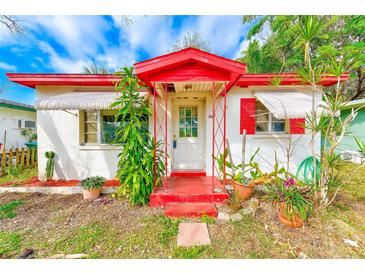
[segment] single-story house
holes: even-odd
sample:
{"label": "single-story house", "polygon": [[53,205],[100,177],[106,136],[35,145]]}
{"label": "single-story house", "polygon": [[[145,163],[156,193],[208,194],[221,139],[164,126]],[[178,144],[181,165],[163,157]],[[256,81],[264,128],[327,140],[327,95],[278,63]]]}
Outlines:
{"label": "single-story house", "polygon": [[28,140],[27,134],[35,133],[36,129],[36,111],[33,106],[13,101],[2,99],[0,99],[0,150],[4,149],[9,150],[9,149],[22,148]]}
{"label": "single-story house", "polygon": [[351,101],[345,105],[343,112],[341,110],[341,118],[344,120],[350,114],[353,109],[358,109],[358,113],[354,120],[350,122],[349,130],[350,134],[344,137],[339,147],[338,151],[342,154],[344,159],[352,161],[356,163],[361,163],[365,160],[362,154],[359,153],[358,150],[359,149],[357,145],[354,136],[358,137],[361,141],[365,142],[365,98],[363,99],[359,99]]}
{"label": "single-story house", "polygon": [[[245,64],[193,48],[189,48],[161,56],[134,64],[135,73],[149,87],[140,93],[151,103],[152,115],[149,120],[149,129],[156,139],[164,141],[164,148],[168,154],[166,176],[171,177],[188,175],[215,178],[222,175],[212,156],[222,153],[229,143],[233,161],[240,164],[242,157],[242,135],[245,131],[247,135],[246,149],[246,159],[260,147],[260,151],[257,160],[266,171],[272,168],[276,154],[279,162],[285,166],[288,158],[287,147],[291,140],[295,145],[290,152],[290,168],[293,172],[303,159],[310,155],[310,133],[303,125],[307,112],[311,110],[312,94],[310,86],[305,84],[293,73],[284,73],[279,75],[281,80],[279,86],[272,83],[277,74],[247,74]],[[113,115],[117,111],[109,108],[117,95],[114,89],[115,75],[7,73],[8,78],[13,82],[36,89],[36,96],[39,172],[40,177],[44,175],[46,163],[44,152],[51,150],[56,152],[55,178],[80,179],[93,175],[100,175],[110,179],[115,177],[120,146],[110,143],[116,123]],[[326,86],[336,84],[337,77],[327,76],[322,79],[321,85]],[[316,103],[321,103],[322,93],[314,93]],[[315,150],[320,153],[320,135],[315,142]],[[344,75],[340,81],[346,80],[349,75]]]}

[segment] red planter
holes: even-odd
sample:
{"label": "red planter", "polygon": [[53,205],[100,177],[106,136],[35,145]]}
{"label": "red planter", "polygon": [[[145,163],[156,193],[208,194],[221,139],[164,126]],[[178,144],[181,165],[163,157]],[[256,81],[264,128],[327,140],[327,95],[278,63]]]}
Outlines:
{"label": "red planter", "polygon": [[298,214],[294,214],[294,216],[290,216],[290,217],[285,213],[284,204],[282,203],[278,209],[278,217],[281,222],[288,227],[295,228],[299,228],[303,226],[304,222],[304,221]]}
{"label": "red planter", "polygon": [[233,188],[237,195],[239,199],[243,200],[247,200],[251,198],[252,195],[254,190],[255,184],[251,183],[248,185],[244,185],[235,181],[231,181],[233,182]]}

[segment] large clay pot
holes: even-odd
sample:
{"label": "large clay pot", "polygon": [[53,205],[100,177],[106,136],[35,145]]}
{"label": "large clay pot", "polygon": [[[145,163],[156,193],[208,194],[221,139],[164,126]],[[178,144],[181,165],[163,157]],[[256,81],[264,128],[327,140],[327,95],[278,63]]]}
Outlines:
{"label": "large clay pot", "polygon": [[239,199],[244,200],[242,201],[250,199],[252,195],[254,190],[255,184],[251,183],[247,185],[244,185],[235,181],[233,181],[233,188],[237,195]]}
{"label": "large clay pot", "polygon": [[98,198],[100,196],[101,190],[100,188],[96,189],[83,189],[83,196],[85,200],[94,200]]}
{"label": "large clay pot", "polygon": [[285,225],[292,228],[299,228],[303,226],[304,222],[304,221],[298,214],[294,214],[294,216],[289,217],[285,212],[284,208],[284,204],[282,203],[278,209],[278,217],[281,222]]}

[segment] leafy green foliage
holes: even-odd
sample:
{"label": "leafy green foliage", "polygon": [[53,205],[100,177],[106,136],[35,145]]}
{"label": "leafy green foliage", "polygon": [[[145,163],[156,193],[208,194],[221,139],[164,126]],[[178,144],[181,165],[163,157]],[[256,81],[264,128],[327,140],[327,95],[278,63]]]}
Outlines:
{"label": "leafy green foliage", "polygon": [[213,224],[215,223],[215,219],[207,215],[204,215],[200,218],[201,222],[208,224]]}
{"label": "leafy green foliage", "polygon": [[281,180],[265,185],[264,184],[264,189],[269,199],[278,206],[283,206],[286,214],[289,218],[293,218],[296,214],[300,216],[303,220],[306,220],[308,216],[313,210],[313,204],[310,196],[312,189],[302,185],[301,183],[293,178],[288,178],[285,180]]}
{"label": "leafy green foliage", "polygon": [[[133,68],[124,67],[122,71],[115,73],[122,78],[115,84],[116,90],[121,95],[112,105],[112,107],[118,107],[118,111],[116,115],[116,119],[122,121],[116,131],[116,136],[115,143],[121,144],[122,150],[118,155],[119,159],[117,176],[122,184],[116,193],[119,195],[127,195],[131,204],[136,205],[143,205],[148,204],[150,195],[153,190],[155,179],[157,184],[161,182],[161,177],[164,173],[165,169],[164,158],[164,152],[160,149],[162,142],[155,142],[149,131],[146,117],[151,114],[148,101],[143,98],[139,93],[144,87],[139,80],[133,73]],[[154,178],[154,168],[156,168],[156,178]],[[156,157],[156,167],[154,167],[154,158]],[[156,145],[156,155],[154,151]]]}
{"label": "leafy green foliage", "polygon": [[161,232],[159,237],[160,243],[165,245],[169,243],[173,237],[177,235],[178,233],[178,227],[181,221],[180,219],[172,219],[167,217],[163,215],[162,214],[159,218],[159,222],[162,224],[163,228]]}
{"label": "leafy green foliage", "polygon": [[101,189],[105,182],[105,178],[100,176],[91,176],[93,177],[89,177],[81,181],[80,184],[84,189]]}
{"label": "leafy green foliage", "polygon": [[19,234],[10,232],[0,231],[0,258],[4,256],[5,257],[12,254],[10,253],[16,252],[20,249],[21,245],[21,239]]}
{"label": "leafy green foliage", "polygon": [[365,157],[365,143],[357,137],[355,137],[355,140],[358,147],[358,151]]}
{"label": "leafy green foliage", "polygon": [[184,259],[193,259],[201,257],[206,248],[206,246],[197,246],[193,247],[185,248],[182,247],[176,248],[174,251],[173,257],[175,258]]}
{"label": "leafy green foliage", "polygon": [[14,209],[18,206],[22,204],[22,201],[20,200],[14,200],[7,204],[0,206],[0,219],[6,219],[13,218],[17,215],[16,214],[14,211]]}

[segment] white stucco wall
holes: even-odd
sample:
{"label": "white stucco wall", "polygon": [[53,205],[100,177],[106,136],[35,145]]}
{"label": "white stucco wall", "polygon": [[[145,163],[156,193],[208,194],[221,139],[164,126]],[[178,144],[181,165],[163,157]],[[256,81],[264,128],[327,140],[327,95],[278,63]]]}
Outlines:
{"label": "white stucco wall", "polygon": [[[117,158],[120,148],[115,146],[107,145],[80,146],[79,137],[79,122],[78,111],[69,111],[70,113],[63,111],[37,111],[38,156],[39,161],[38,164],[39,176],[42,177],[45,173],[46,159],[43,154],[47,151],[53,151],[56,153],[55,160],[55,179],[82,179],[89,176],[103,176],[108,179],[114,178],[117,170]],[[69,87],[65,86],[59,87],[37,87],[37,97],[42,98],[52,96],[56,94],[73,91],[75,87]]]}
{"label": "white stucco wall", "polygon": [[18,129],[18,120],[23,120],[36,121],[36,113],[34,112],[5,107],[0,107],[0,143],[4,144],[4,135],[6,130],[6,150],[24,147],[24,143],[28,141],[28,140],[20,134],[22,129]]}
{"label": "white stucco wall", "polygon": [[[106,145],[94,146],[79,146],[79,118],[76,111],[70,111],[76,115],[62,111],[37,111],[37,119],[39,174],[43,176],[46,163],[44,151],[52,150],[56,152],[55,178],[82,179],[88,176],[99,175],[109,178],[114,178],[117,170],[117,154],[121,151],[119,147]],[[290,134],[276,135],[257,135],[247,136],[246,159],[260,146],[260,153],[257,159],[263,169],[268,171],[272,168],[275,152],[282,165],[286,166],[285,148],[290,138]],[[242,137],[239,133],[240,97],[253,97],[254,90],[262,90],[262,87],[242,88],[235,87],[227,94],[227,135],[231,148],[233,158],[236,163],[241,162],[241,147]],[[207,175],[212,175],[212,104],[211,93],[198,95],[205,98],[205,134],[206,138],[205,145],[205,158]],[[303,135],[291,135],[292,142],[296,143],[295,148],[290,160],[291,171],[295,171],[299,163],[310,154],[310,132]],[[37,97],[46,97],[65,92],[71,92],[75,87],[45,87],[37,87]],[[172,130],[172,94],[168,100],[168,138],[169,172],[171,168],[172,146],[173,135]],[[292,87],[289,89],[311,94],[308,87]],[[158,108],[159,120],[163,119],[164,111],[164,101]],[[320,151],[320,138],[318,137],[315,143],[316,151]],[[153,134],[153,118],[150,117],[150,129]],[[271,87],[270,89],[283,90],[287,87]],[[317,93],[317,100],[321,99],[321,94]],[[151,107],[153,102],[151,97]]]}

